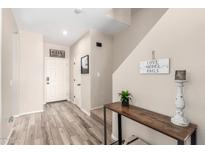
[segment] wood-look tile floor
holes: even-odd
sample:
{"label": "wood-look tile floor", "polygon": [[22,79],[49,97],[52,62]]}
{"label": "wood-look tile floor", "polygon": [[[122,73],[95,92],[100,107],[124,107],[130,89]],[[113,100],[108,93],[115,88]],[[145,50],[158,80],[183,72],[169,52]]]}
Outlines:
{"label": "wood-look tile floor", "polygon": [[[98,109],[91,110],[91,117],[95,119],[103,124],[104,122],[104,111],[103,106],[102,108],[98,108]],[[106,110],[106,115],[107,127],[110,127],[111,130],[112,127],[112,111],[110,110]]]}
{"label": "wood-look tile floor", "polygon": [[[102,124],[88,116],[84,113],[77,107],[73,104],[68,102],[60,102],[54,103],[46,104],[44,108],[44,112],[21,116],[15,119],[14,125],[11,134],[8,144],[29,145],[61,145],[67,144],[76,145],[82,145],[86,144],[90,145],[95,144],[103,144],[103,131],[104,129]],[[111,132],[112,131],[108,130],[108,142],[111,143]]]}

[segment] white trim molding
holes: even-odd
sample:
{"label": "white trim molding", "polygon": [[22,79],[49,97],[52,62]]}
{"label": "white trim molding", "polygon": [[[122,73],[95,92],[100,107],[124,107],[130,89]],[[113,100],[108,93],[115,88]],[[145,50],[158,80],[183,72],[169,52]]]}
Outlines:
{"label": "white trim molding", "polygon": [[11,135],[13,131],[13,126],[15,122],[15,119],[21,116],[32,114],[45,112],[43,111],[45,110],[39,110],[37,111],[27,112],[16,115],[13,115],[14,119],[12,125],[12,127],[7,138],[5,143],[3,144],[6,145],[7,145],[11,136]]}
{"label": "white trim molding", "polygon": [[100,106],[91,108],[91,110],[93,110],[103,108],[103,105]]}
{"label": "white trim molding", "polygon": [[12,127],[6,140],[4,144],[5,145],[7,145],[9,141],[11,136],[14,129],[14,126],[13,128],[15,121],[15,117],[12,124]]}
{"label": "white trim molding", "polygon": [[44,110],[39,110],[37,111],[27,112],[16,115],[13,115],[14,119],[15,118],[22,116],[31,114],[44,112]]}
{"label": "white trim molding", "polygon": [[90,112],[87,111],[81,107],[77,106],[71,99],[69,102],[76,106],[84,113],[89,116],[90,116]]}
{"label": "white trim molding", "polygon": [[85,109],[81,108],[79,109],[84,112],[86,115],[90,116],[90,112],[87,112]]}
{"label": "white trim molding", "polygon": [[70,99],[67,99],[67,101],[72,103],[73,105],[74,103],[74,101]]}

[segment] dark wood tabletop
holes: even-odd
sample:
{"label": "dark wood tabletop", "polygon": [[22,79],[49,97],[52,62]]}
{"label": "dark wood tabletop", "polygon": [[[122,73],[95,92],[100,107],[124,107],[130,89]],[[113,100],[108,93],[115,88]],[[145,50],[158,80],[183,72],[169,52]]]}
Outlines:
{"label": "dark wood tabletop", "polygon": [[171,123],[171,117],[158,113],[148,110],[135,106],[131,105],[127,106],[122,106],[120,102],[116,102],[116,103],[105,104],[105,108],[109,109],[120,114],[137,122],[144,125],[149,127],[166,135],[176,139],[178,140],[185,141],[188,139],[197,128],[197,125],[190,123],[189,126],[185,127],[183,127],[177,126]]}

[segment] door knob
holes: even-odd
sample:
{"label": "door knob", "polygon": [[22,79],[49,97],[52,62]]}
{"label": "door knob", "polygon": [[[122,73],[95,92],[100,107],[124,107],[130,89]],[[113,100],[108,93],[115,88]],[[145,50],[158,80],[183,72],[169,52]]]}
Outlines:
{"label": "door knob", "polygon": [[45,83],[48,84],[49,84],[49,82]]}
{"label": "door knob", "polygon": [[77,84],[77,86],[81,86],[81,84]]}

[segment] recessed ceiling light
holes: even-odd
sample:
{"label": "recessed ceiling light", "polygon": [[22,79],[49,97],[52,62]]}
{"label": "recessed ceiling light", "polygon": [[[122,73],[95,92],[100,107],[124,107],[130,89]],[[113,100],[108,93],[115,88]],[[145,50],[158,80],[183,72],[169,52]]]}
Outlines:
{"label": "recessed ceiling light", "polygon": [[74,11],[76,14],[80,14],[82,12],[82,8],[75,8]]}
{"label": "recessed ceiling light", "polygon": [[67,36],[68,32],[65,30],[63,30],[62,33],[64,36]]}

